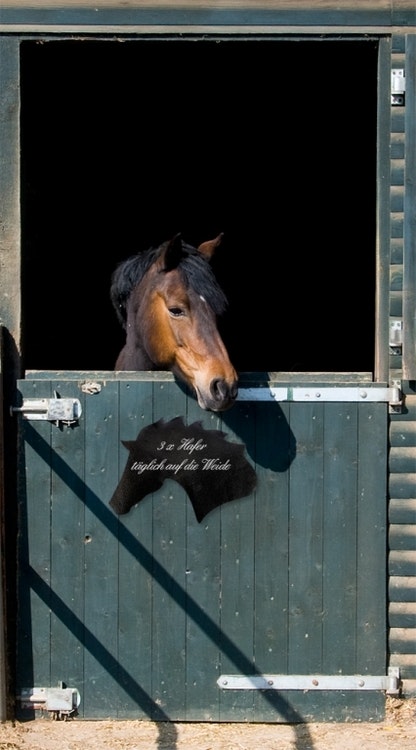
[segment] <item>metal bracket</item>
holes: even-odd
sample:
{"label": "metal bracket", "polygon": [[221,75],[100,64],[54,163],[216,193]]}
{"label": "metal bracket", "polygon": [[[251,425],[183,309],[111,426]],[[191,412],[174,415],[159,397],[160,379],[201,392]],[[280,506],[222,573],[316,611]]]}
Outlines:
{"label": "metal bracket", "polygon": [[402,384],[400,379],[398,380],[393,380],[392,389],[397,392],[397,400],[391,400],[389,403],[389,412],[392,414],[397,414],[402,413],[404,400],[403,395],[401,388]]}
{"label": "metal bracket", "polygon": [[400,675],[398,667],[389,667],[387,676],[353,675],[282,675],[270,674],[248,675],[221,675],[216,682],[222,690],[299,690],[303,691],[316,690],[326,691],[331,690],[349,691],[354,690],[382,690],[391,695],[398,695],[400,691],[399,682]]}
{"label": "metal bracket", "polygon": [[395,355],[401,355],[403,346],[403,321],[401,320],[395,319],[390,321],[389,345],[390,349],[390,354]]}
{"label": "metal bracket", "polygon": [[75,714],[77,709],[80,704],[80,692],[75,688],[67,688],[62,681],[57,688],[36,687],[28,688],[22,688],[21,693],[16,697],[20,702],[22,708],[26,708],[45,710],[52,713],[54,719],[66,719]]}
{"label": "metal bracket", "polygon": [[240,388],[237,399],[239,401],[318,402],[353,402],[357,403],[380,402],[387,402],[392,407],[402,407],[402,400],[401,385],[400,381],[394,381],[392,387],[378,386],[349,386],[345,387],[339,386],[326,386],[312,385],[307,387],[301,386],[266,387]]}
{"label": "metal bracket", "polygon": [[405,96],[406,84],[405,73],[404,69],[393,69],[391,72],[391,106],[404,106],[405,102]]}
{"label": "metal bracket", "polygon": [[11,413],[21,413],[24,420],[42,420],[55,422],[58,426],[60,422],[67,425],[70,425],[78,421],[82,413],[82,409],[80,401],[75,398],[62,398],[57,397],[53,398],[41,398],[37,399],[33,398],[24,399],[21,407],[11,407]]}

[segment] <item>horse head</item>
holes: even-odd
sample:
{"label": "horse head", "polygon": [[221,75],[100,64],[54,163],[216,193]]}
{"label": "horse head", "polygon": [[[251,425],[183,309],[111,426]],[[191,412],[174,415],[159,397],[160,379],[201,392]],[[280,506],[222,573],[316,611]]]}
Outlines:
{"label": "horse head", "polygon": [[210,262],[215,250],[221,242],[222,235],[203,243],[197,249],[184,243],[179,234],[153,251],[147,264],[142,265],[143,273],[135,272],[132,260],[127,261],[129,282],[127,286],[120,267],[113,276],[112,295],[114,305],[118,301],[118,311],[125,304],[126,343],[116,362],[116,370],[169,370],[194,391],[201,409],[217,412],[226,410],[232,406],[237,396],[237,376],[217,327],[217,318],[225,311],[226,299],[213,273]]}

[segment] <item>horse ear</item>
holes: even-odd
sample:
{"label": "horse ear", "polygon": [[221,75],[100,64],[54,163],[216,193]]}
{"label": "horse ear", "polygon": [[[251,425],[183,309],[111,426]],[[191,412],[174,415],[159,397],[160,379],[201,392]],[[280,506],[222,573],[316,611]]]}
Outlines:
{"label": "horse ear", "polygon": [[198,250],[209,262],[212,257],[215,250],[221,242],[223,237],[223,233],[220,233],[215,239],[205,242],[199,245]]}
{"label": "horse ear", "polygon": [[168,271],[175,269],[181,261],[184,255],[184,251],[182,243],[182,238],[180,233],[178,233],[167,243],[161,257],[163,260],[164,265],[163,270]]}

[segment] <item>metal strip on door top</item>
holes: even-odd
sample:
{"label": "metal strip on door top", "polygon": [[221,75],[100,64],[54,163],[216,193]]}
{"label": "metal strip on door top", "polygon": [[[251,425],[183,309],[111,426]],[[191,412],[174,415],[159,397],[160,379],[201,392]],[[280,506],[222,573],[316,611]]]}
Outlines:
{"label": "metal strip on door top", "polygon": [[239,388],[238,401],[314,402],[385,402],[393,406],[400,406],[402,402],[402,394],[399,386],[386,387],[382,386],[365,386],[333,387],[313,385],[308,387],[300,386],[290,386]]}

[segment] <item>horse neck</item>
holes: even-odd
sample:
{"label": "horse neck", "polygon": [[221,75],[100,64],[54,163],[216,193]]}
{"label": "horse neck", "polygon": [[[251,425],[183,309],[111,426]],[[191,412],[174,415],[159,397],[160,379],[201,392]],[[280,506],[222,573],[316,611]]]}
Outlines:
{"label": "horse neck", "polygon": [[157,369],[154,364],[148,357],[143,349],[129,346],[126,342],[118,357],[115,366],[115,371],[145,371]]}
{"label": "horse neck", "polygon": [[127,302],[126,341],[126,342],[118,357],[115,370],[127,370],[136,371],[153,370],[157,369],[154,362],[150,359],[145,349],[142,338],[141,333],[136,324],[136,311],[132,299]]}

